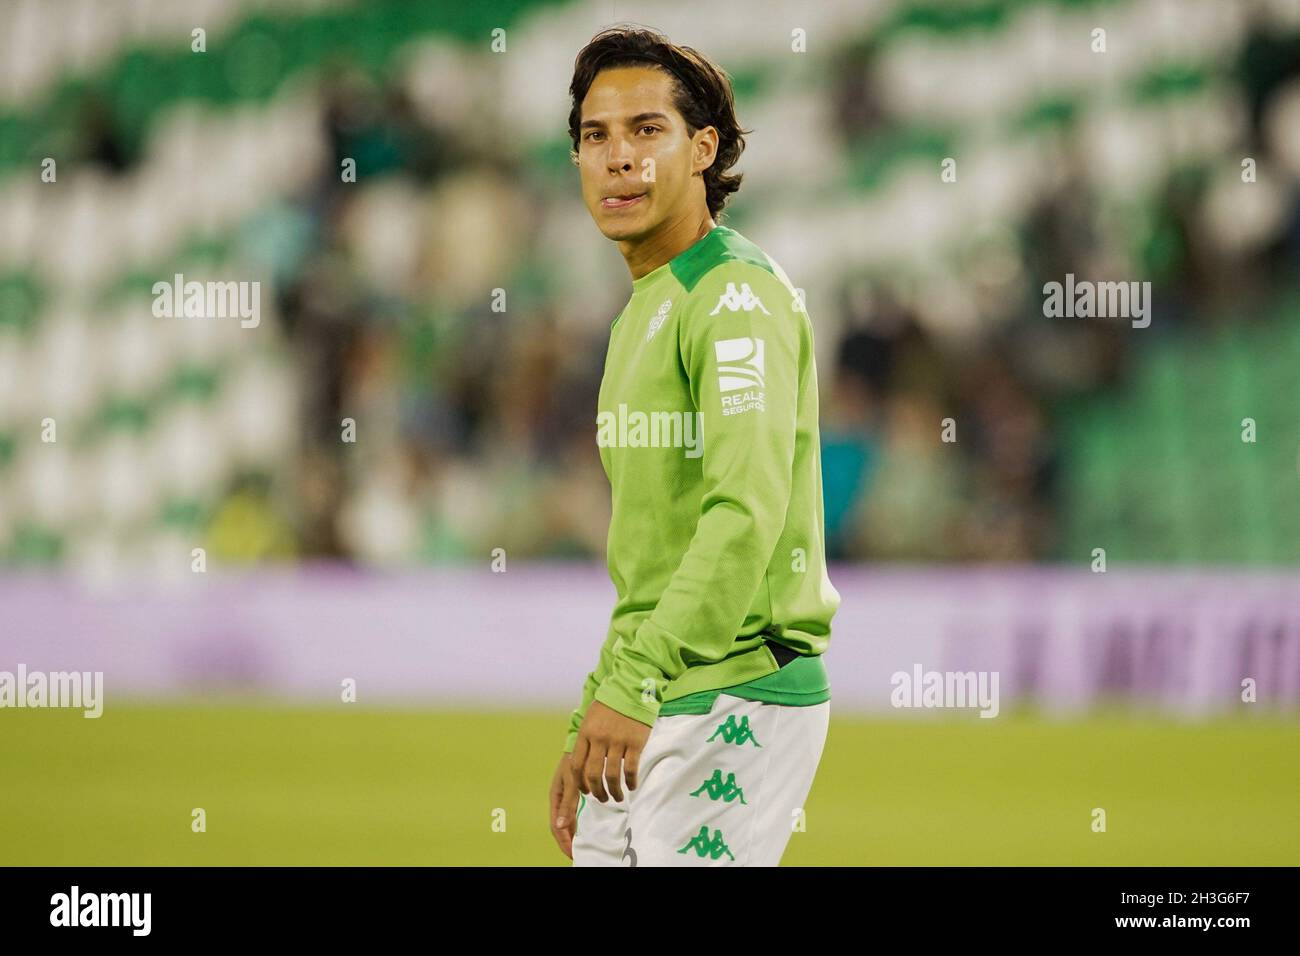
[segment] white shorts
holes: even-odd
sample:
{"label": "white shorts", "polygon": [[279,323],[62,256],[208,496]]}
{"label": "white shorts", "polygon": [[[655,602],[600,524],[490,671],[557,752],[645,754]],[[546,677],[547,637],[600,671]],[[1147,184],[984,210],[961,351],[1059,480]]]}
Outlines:
{"label": "white shorts", "polygon": [[574,866],[777,866],[794,829],[802,829],[803,806],[811,788],[827,736],[830,701],[810,706],[781,705],[743,699],[720,693],[710,714],[660,716],[653,726],[640,760],[639,786],[634,791],[624,788],[624,801],[601,801],[580,793],[572,850]]}

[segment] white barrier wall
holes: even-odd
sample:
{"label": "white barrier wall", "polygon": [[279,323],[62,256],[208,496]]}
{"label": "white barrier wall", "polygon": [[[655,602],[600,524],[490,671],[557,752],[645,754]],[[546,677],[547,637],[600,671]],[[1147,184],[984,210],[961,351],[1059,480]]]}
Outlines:
{"label": "white barrier wall", "polygon": [[[198,575],[162,590],[156,584],[100,594],[61,578],[22,574],[0,577],[0,671],[103,671],[107,700],[231,690],[254,691],[302,701],[337,702],[343,679],[355,679],[359,703],[492,707],[573,707],[605,633],[615,594],[602,565],[512,563],[506,573],[460,567],[435,567],[389,575],[333,567]],[[831,578],[843,597],[826,660],[835,709],[890,712],[895,673],[968,672],[996,676],[1001,710],[1027,700],[1056,712],[1076,712],[1111,696],[1144,708],[1185,714],[1295,708],[1300,700],[1300,572],[1112,569],[1106,573],[1040,568],[931,570],[833,566]],[[1242,701],[1252,682],[1256,700]]]}

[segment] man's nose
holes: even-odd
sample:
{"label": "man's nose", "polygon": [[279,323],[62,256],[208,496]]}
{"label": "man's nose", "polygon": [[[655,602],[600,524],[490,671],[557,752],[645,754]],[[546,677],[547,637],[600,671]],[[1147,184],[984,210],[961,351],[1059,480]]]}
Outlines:
{"label": "man's nose", "polygon": [[610,172],[629,172],[633,167],[633,156],[631,144],[625,137],[611,137],[607,159],[607,166]]}

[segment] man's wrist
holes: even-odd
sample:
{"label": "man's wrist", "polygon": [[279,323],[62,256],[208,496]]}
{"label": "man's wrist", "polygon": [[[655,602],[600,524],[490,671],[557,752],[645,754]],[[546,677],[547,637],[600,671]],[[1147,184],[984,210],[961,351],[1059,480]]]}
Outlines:
{"label": "man's wrist", "polygon": [[631,689],[611,675],[597,691],[594,699],[624,716],[646,724],[652,727],[657,719],[660,705],[656,696],[641,693],[639,685]]}

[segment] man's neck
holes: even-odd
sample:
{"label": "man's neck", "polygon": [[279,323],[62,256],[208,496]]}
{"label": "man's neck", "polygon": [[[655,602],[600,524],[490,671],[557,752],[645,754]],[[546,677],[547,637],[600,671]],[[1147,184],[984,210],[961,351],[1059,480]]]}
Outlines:
{"label": "man's neck", "polygon": [[619,242],[619,246],[634,280],[643,277],[677,256],[711,231],[716,225],[712,217],[706,210],[702,217],[695,215],[684,217],[679,221],[667,224],[655,234],[636,241]]}

